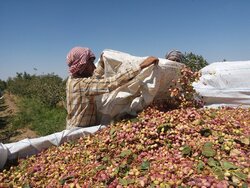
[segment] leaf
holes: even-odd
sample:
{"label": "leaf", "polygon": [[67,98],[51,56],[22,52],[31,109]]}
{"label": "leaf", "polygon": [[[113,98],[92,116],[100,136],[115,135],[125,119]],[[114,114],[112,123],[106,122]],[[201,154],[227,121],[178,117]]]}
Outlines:
{"label": "leaf", "polygon": [[130,121],[134,123],[139,122],[139,119],[137,117],[135,118],[130,119]]}
{"label": "leaf", "polygon": [[101,147],[99,148],[101,152],[103,152],[107,151],[107,148],[103,146],[99,146]]}
{"label": "leaf", "polygon": [[218,139],[218,141],[220,144],[224,143],[224,137],[220,136]]}
{"label": "leaf", "polygon": [[116,167],[114,171],[114,173],[115,175],[119,173],[119,167]]}
{"label": "leaf", "polygon": [[106,162],[110,160],[109,156],[106,156],[102,158],[102,161]]}
{"label": "leaf", "polygon": [[248,188],[248,187],[247,183],[243,183],[242,186],[242,188]]}
{"label": "leaf", "polygon": [[165,124],[160,125],[157,129],[157,133],[162,133],[160,132],[164,133],[171,129],[171,124],[167,123]]}
{"label": "leaf", "polygon": [[211,112],[210,115],[211,118],[215,118],[217,114],[215,113],[217,112]]}
{"label": "leaf", "polygon": [[97,171],[105,170],[106,168],[106,166],[102,165],[97,167],[96,168]]}
{"label": "leaf", "polygon": [[130,164],[134,161],[134,159],[133,155],[129,155],[129,157],[127,159],[127,163]]}
{"label": "leaf", "polygon": [[214,174],[219,178],[217,179],[223,180],[224,178],[224,173],[221,168],[217,167],[213,167],[212,170]]}
{"label": "leaf", "polygon": [[133,179],[127,178],[127,182],[128,184],[132,184],[136,181]]}
{"label": "leaf", "polygon": [[207,162],[210,167],[215,167],[219,166],[219,162],[213,159],[214,158],[209,158]]}
{"label": "leaf", "polygon": [[183,147],[182,154],[183,155],[190,155],[192,151],[192,148],[190,146],[186,145]]}
{"label": "leaf", "polygon": [[213,145],[213,143],[211,142],[206,142],[204,145],[204,147],[212,147]]}
{"label": "leaf", "polygon": [[67,180],[74,179],[74,176],[70,176],[63,178],[59,180],[59,182],[62,186],[63,185],[65,184]]}
{"label": "leaf", "polygon": [[155,188],[157,186],[153,183],[151,183],[149,188]]}
{"label": "leaf", "polygon": [[127,162],[126,161],[122,161],[122,162],[119,167],[122,169],[126,168],[127,166]]}
{"label": "leaf", "polygon": [[212,135],[212,131],[210,129],[206,128],[202,128],[199,132],[201,135],[202,136],[207,137],[211,135]]}
{"label": "leaf", "polygon": [[135,181],[136,180],[128,178],[126,179],[121,179],[120,177],[119,182],[120,184],[124,186],[128,186],[129,184],[133,184]]}
{"label": "leaf", "polygon": [[125,145],[125,141],[122,141],[120,144],[121,147],[124,147]]}
{"label": "leaf", "polygon": [[141,165],[141,170],[148,170],[150,166],[150,162],[146,160],[147,161],[143,161]]}
{"label": "leaf", "polygon": [[204,124],[204,121],[200,119],[197,119],[193,121],[192,124],[197,125],[197,126],[200,125]]}
{"label": "leaf", "polygon": [[201,172],[204,168],[204,163],[201,161],[200,160],[197,166],[197,169],[198,173],[202,173]]}
{"label": "leaf", "polygon": [[121,152],[120,156],[123,157],[129,156],[132,152],[131,150],[125,150]]}
{"label": "leaf", "polygon": [[23,188],[31,188],[29,184],[26,184],[21,187]]}
{"label": "leaf", "polygon": [[207,142],[207,144],[206,142],[202,148],[202,155],[204,155],[206,157],[214,157],[216,155],[216,151],[212,148],[213,144],[211,142]]}
{"label": "leaf", "polygon": [[60,179],[59,181],[60,185],[64,185],[66,181],[65,179]]}
{"label": "leaf", "polygon": [[205,148],[202,150],[202,154],[207,157],[214,157],[216,155],[216,151],[211,148]]}
{"label": "leaf", "polygon": [[132,155],[133,159],[135,159],[139,156],[136,154],[134,154]]}
{"label": "leaf", "polygon": [[239,171],[232,171],[232,175],[233,174],[239,178],[245,181],[247,179],[247,175]]}
{"label": "leaf", "polygon": [[119,183],[124,186],[127,186],[128,184],[127,180],[125,179],[119,179]]}
{"label": "leaf", "polygon": [[116,135],[116,129],[112,127],[110,131],[110,136],[112,140]]}
{"label": "leaf", "polygon": [[113,135],[115,132],[116,131],[115,128],[112,127],[110,130],[110,135]]}
{"label": "leaf", "polygon": [[120,162],[121,158],[118,156],[112,159],[113,160],[116,162]]}
{"label": "leaf", "polygon": [[232,163],[227,161],[222,161],[221,164],[222,168],[226,170],[234,170],[240,168],[236,166]]}

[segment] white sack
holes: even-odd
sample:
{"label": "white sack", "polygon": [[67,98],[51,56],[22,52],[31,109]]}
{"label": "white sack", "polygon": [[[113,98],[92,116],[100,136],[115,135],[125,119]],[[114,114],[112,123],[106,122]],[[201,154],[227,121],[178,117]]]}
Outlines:
{"label": "white sack", "polygon": [[46,136],[38,138],[30,139],[25,139],[18,142],[8,144],[4,144],[0,143],[0,168],[1,170],[4,166],[7,160],[11,160],[19,158],[23,158],[40,152],[43,150],[48,148],[52,146],[58,146],[64,142],[66,141],[75,140],[83,136],[94,133],[102,126],[99,125],[97,126],[82,128],[74,128],[70,130],[66,130],[59,132]]}
{"label": "white sack", "polygon": [[[142,70],[136,77],[126,84],[118,88],[110,93],[102,95],[96,98],[97,109],[98,119],[101,124],[108,123],[111,119],[127,114],[135,115],[139,111],[146,107],[154,100],[159,100],[164,98],[167,96],[168,90],[172,83],[172,80],[177,78],[180,74],[180,68],[184,65],[168,60],[159,58],[159,63],[157,67],[153,65],[149,67]],[[105,68],[104,73],[104,77],[109,77],[115,75],[116,73],[123,72],[127,68],[133,67],[137,67],[147,58],[145,57],[141,57],[133,56],[129,54],[117,51],[111,50],[105,50],[103,53],[103,57]]]}
{"label": "white sack", "polygon": [[202,75],[199,82],[193,84],[196,91],[202,96],[206,106],[214,107],[223,106],[232,106],[232,107],[241,105],[243,107],[250,107],[250,61],[234,61],[232,62],[219,62],[213,63],[205,67],[201,70]]}

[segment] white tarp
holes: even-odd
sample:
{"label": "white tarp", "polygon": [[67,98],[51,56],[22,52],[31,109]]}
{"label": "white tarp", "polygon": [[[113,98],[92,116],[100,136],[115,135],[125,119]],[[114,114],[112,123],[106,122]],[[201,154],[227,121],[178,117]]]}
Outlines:
{"label": "white tarp", "polygon": [[64,142],[67,141],[74,140],[83,136],[94,133],[95,132],[101,128],[103,128],[103,127],[99,125],[97,126],[82,128],[74,128],[70,130],[66,130],[42,137],[30,139],[25,139],[18,142],[13,143],[5,144],[0,143],[0,169],[2,169],[5,164],[7,160],[11,160],[19,158],[23,158],[40,152],[43,150],[48,148],[52,146],[58,146]]}
{"label": "white tarp", "polygon": [[[159,59],[159,65],[146,68],[137,76],[126,84],[120,87],[108,94],[100,95],[96,100],[98,112],[98,117],[101,124],[109,122],[113,117],[121,115],[125,113],[134,114],[148,105],[155,99],[161,99],[165,97],[173,79],[179,76],[180,68],[184,65],[164,59]],[[92,126],[94,127],[81,128],[77,128],[56,133],[43,137],[32,139],[25,139],[15,143],[5,144],[0,143],[0,169],[3,167],[7,160],[26,157],[39,152],[51,146],[58,146],[63,142],[69,140],[73,140],[85,135],[96,132],[100,126]],[[105,66],[105,77],[111,76],[132,66],[138,66],[147,57],[138,57],[130,55],[126,53],[110,50],[105,50],[103,54]]]}
{"label": "white tarp", "polygon": [[[154,100],[159,100],[164,98],[167,96],[168,90],[172,84],[172,80],[177,78],[180,74],[180,69],[183,65],[183,64],[160,58],[158,66],[151,66],[142,70],[141,73],[129,82],[118,88],[110,93],[102,95],[97,98],[98,120],[99,118],[100,123],[104,124],[108,122],[115,117],[120,116],[126,114],[134,114],[150,104]],[[116,73],[124,71],[126,68],[138,66],[147,58],[145,57],[141,57],[133,56],[129,54],[117,51],[111,50],[106,50],[103,52],[103,56],[105,67],[105,77],[113,76]]]}
{"label": "white tarp", "polygon": [[231,62],[216,62],[209,65],[205,67],[201,70],[202,75],[199,82],[193,84],[196,91],[202,96],[206,106],[212,107],[225,106],[232,106],[232,107],[236,106],[249,107],[250,105],[250,61],[233,61]]}

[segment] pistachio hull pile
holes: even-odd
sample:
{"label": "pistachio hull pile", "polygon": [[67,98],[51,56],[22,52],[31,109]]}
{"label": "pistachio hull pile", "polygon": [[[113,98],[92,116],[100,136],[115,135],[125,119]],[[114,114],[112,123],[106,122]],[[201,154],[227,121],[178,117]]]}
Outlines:
{"label": "pistachio hull pile", "polygon": [[250,110],[241,108],[201,109],[192,108],[180,109],[164,112],[152,107],[150,107],[145,110],[135,119],[123,121],[113,124],[93,135],[81,138],[73,143],[66,143],[58,147],[53,147],[27,159],[20,160],[18,166],[13,167],[0,173],[0,187],[16,187],[20,186],[27,187],[107,187],[111,188],[132,187],[212,187],[220,188],[225,187],[250,187]]}

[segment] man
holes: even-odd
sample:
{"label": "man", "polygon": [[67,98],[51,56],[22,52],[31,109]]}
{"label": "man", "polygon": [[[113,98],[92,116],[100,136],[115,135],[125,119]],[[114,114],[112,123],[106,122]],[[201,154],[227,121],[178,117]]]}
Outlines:
{"label": "man", "polygon": [[167,54],[166,54],[165,58],[169,60],[177,62],[182,63],[184,59],[184,55],[179,51],[177,50],[173,50],[171,51]]}
{"label": "man", "polygon": [[96,68],[94,64],[95,56],[89,48],[75,47],[70,50],[67,56],[67,62],[69,69],[70,76],[69,77],[66,84],[67,110],[68,113],[67,118],[67,129],[75,127],[84,127],[89,126],[96,125],[96,113],[95,96],[106,93],[110,92],[127,82],[133,78],[143,69],[153,64],[157,64],[159,60],[153,56],[149,57],[142,62],[139,67],[133,69],[129,69],[112,77],[108,78],[103,78],[104,68],[104,63],[101,56],[100,58],[101,60],[96,70]]}

